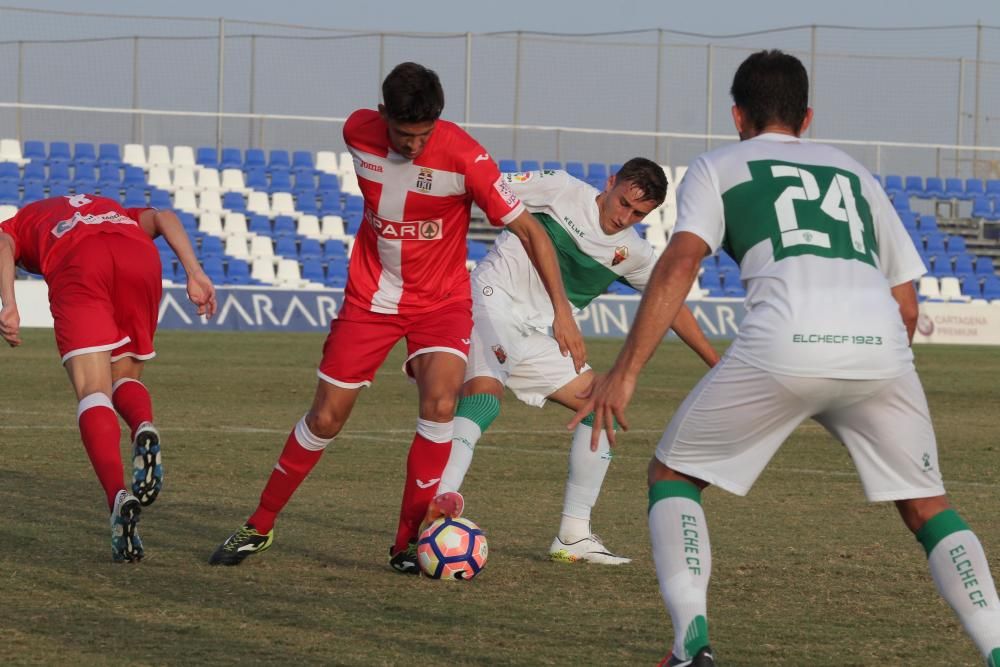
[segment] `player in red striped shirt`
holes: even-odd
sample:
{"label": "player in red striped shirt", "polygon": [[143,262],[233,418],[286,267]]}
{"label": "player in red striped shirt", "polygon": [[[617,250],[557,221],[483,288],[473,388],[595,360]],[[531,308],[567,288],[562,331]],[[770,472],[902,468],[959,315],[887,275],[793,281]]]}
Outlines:
{"label": "player in red striped shirt", "polygon": [[[143,546],[136,529],[140,507],[153,503],[162,485],[159,432],[154,428],[151,397],[140,379],[145,361],[155,356],[153,345],[161,293],[161,264],[152,238],[162,235],[177,254],[188,275],[187,293],[202,315],[212,316],[216,307],[214,287],[201,268],[178,218],[171,212],[145,208],[124,209],[114,200],[83,193],[33,202],[0,225],[0,335],[11,346],[20,345],[20,318],[14,292],[15,263],[31,273],[42,274],[47,284],[57,346],[78,400],[78,424],[85,449],[106,495],[111,514],[112,554],[114,561],[139,561],[143,556]],[[131,494],[124,489],[118,413],[131,428],[134,469]]]}
{"label": "player in red striped shirt", "polygon": [[399,572],[418,574],[414,548],[420,524],[429,511],[461,512],[461,497],[454,493],[435,501],[435,493],[450,452],[454,412],[463,379],[472,327],[470,284],[466,264],[466,242],[472,202],[476,203],[494,226],[505,226],[522,241],[554,304],[554,335],[564,354],[571,354],[579,370],[585,361],[584,345],[565,294],[551,240],[506,184],[490,154],[457,125],[439,119],[445,100],[437,74],[416,63],[401,63],[385,78],[382,88],[384,103],[376,110],[358,109],[345,122],[344,139],[353,157],[358,180],[365,202],[364,219],[352,252],[344,303],[332,324],[318,371],[319,381],[312,407],[293,429],[264,490],[255,513],[211,555],[210,563],[232,565],[272,545],[274,520],[348,418],[361,389],[370,385],[378,368],[397,341],[406,337],[408,355],[403,369],[416,383],[419,395],[419,418],[407,461],[407,475],[396,539],[390,550],[390,564]]}

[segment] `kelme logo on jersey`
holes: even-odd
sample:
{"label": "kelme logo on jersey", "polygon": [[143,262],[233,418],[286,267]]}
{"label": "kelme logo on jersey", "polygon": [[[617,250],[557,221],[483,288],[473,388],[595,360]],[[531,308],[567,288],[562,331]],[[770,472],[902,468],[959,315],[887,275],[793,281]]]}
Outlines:
{"label": "kelme logo on jersey", "polygon": [[372,227],[378,236],[387,240],[418,240],[429,241],[438,240],[443,237],[443,225],[441,219],[421,221],[410,221],[404,222],[390,220],[376,215],[370,211],[366,211],[365,215],[367,221]]}
{"label": "kelme logo on jersey", "polygon": [[629,255],[629,250],[627,246],[620,246],[615,249],[614,256],[612,260],[612,266],[616,266],[627,259]]}
{"label": "kelme logo on jersey", "polygon": [[492,346],[491,348],[500,364],[504,364],[507,359],[507,354],[502,345],[497,344]]}
{"label": "kelme logo on jersey", "polygon": [[433,180],[433,170],[425,167],[421,167],[416,182],[416,189],[425,192],[429,192],[432,190]]}

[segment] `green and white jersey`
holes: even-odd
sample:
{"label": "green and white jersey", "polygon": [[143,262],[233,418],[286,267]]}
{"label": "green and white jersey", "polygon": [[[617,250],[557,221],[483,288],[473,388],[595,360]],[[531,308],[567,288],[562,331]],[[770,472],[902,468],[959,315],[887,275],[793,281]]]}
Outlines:
{"label": "green and white jersey", "polygon": [[766,134],[700,155],[689,168],[678,190],[678,219],[674,231],[696,233],[714,252],[721,246],[737,261],[746,291],[747,312],[730,353],[749,364],[776,374],[851,379],[894,378],[914,367],[906,331],[890,289],[925,274],[924,264],[882,188],[865,168],[838,149],[780,134]]}
{"label": "green and white jersey", "polygon": [[[539,171],[503,174],[504,180],[545,229],[555,248],[566,293],[574,308],[582,309],[617,280],[640,290],[644,289],[656,259],[653,248],[631,227],[612,235],[606,235],[599,225],[599,211],[595,200],[600,191],[560,170]],[[486,257],[480,261],[472,275],[474,299],[499,289],[511,297],[512,315],[517,323],[527,328],[543,330],[551,326],[554,314],[547,292],[519,239],[508,231],[503,231]]]}

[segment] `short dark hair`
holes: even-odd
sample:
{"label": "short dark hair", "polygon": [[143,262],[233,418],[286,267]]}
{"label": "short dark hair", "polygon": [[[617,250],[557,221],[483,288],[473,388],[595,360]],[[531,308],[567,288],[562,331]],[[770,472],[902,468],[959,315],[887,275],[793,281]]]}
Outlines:
{"label": "short dark hair", "polygon": [[779,123],[798,133],[801,129],[807,112],[809,88],[808,75],[801,61],[796,57],[778,50],[764,50],[752,54],[741,64],[735,74],[730,92],[736,106],[742,110],[747,120],[759,134],[768,124]]}
{"label": "short dark hair", "polygon": [[655,201],[658,207],[665,200],[668,183],[663,167],[648,159],[640,157],[635,157],[623,164],[615,175],[616,183],[624,181],[628,182],[643,192],[643,198],[639,201]]}
{"label": "short dark hair", "polygon": [[386,113],[392,120],[404,123],[418,123],[437,120],[440,116],[444,107],[444,93],[439,77],[434,71],[419,64],[411,62],[405,62],[398,65],[387,75],[382,84],[383,101]]}

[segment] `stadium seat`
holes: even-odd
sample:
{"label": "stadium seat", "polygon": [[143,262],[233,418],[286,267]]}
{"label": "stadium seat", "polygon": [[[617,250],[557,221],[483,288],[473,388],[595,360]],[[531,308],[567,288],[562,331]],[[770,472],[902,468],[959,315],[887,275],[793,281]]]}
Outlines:
{"label": "stadium seat", "polygon": [[221,204],[223,209],[232,212],[244,213],[247,212],[247,208],[246,201],[243,195],[238,192],[225,192],[222,196]]}
{"label": "stadium seat", "polygon": [[971,215],[974,218],[990,218],[993,214],[993,201],[985,196],[984,194],[979,194],[974,197],[972,206]]}
{"label": "stadium seat", "polygon": [[922,197],[924,190],[924,185],[923,178],[919,176],[906,176],[903,190],[910,196]]}
{"label": "stadium seat", "polygon": [[227,280],[228,284],[237,285],[246,285],[251,283],[249,266],[247,260],[234,258],[228,262],[227,273]]}
{"label": "stadium seat", "polygon": [[959,178],[946,178],[943,196],[949,199],[962,200],[967,199],[962,180]]}
{"label": "stadium seat", "polygon": [[329,151],[319,151],[316,156],[315,169],[320,172],[328,174],[338,174],[338,169],[337,157],[336,153]]}
{"label": "stadium seat", "polygon": [[886,194],[892,197],[896,194],[905,190],[902,177],[900,175],[890,174],[885,176],[884,187]]}
{"label": "stadium seat", "polygon": [[345,212],[343,216],[345,225],[345,231],[348,236],[352,236],[356,235],[362,222],[363,213],[360,211],[352,211],[350,212]]}
{"label": "stadium seat", "polygon": [[213,170],[217,170],[219,167],[218,153],[214,147],[206,146],[197,147],[196,156],[196,163],[202,167],[206,167]]}
{"label": "stadium seat", "polygon": [[518,170],[517,162],[512,159],[501,159],[498,163],[499,170],[506,173],[517,172]]}
{"label": "stadium seat", "polygon": [[520,169],[522,172],[535,171],[540,171],[540,166],[538,160],[522,160],[520,164]]}
{"label": "stadium seat", "polygon": [[56,183],[68,185],[72,181],[69,170],[69,161],[64,162],[49,163],[49,170],[48,183],[50,187]]}
{"label": "stadium seat", "polygon": [[608,172],[607,165],[603,163],[592,163],[587,164],[587,173],[586,175],[588,180],[593,179],[598,179],[603,182],[608,178]]}
{"label": "stadium seat", "polygon": [[985,186],[985,194],[995,201],[1000,198],[1000,180],[996,179],[987,179]]}
{"label": "stadium seat", "polygon": [[315,171],[315,167],[313,161],[312,153],[308,151],[293,151],[292,157],[291,172],[296,175],[304,174],[313,175]]}
{"label": "stadium seat", "polygon": [[204,257],[201,262],[205,273],[215,284],[223,284],[226,280],[226,276],[221,256]]}
{"label": "stadium seat", "polygon": [[586,175],[584,169],[583,162],[566,162],[565,171],[574,177],[580,180],[585,180]]}
{"label": "stadium seat", "polygon": [[[171,182],[174,189],[188,189],[196,191],[200,190],[196,184],[195,176],[193,168],[189,166],[179,166],[174,169]],[[213,191],[218,193],[218,190]]]}
{"label": "stadium seat", "polygon": [[256,190],[265,193],[269,191],[270,183],[266,171],[263,167],[257,166],[244,170],[246,188],[249,190]]}
{"label": "stadium seat", "polygon": [[100,171],[103,179],[104,170],[108,169],[108,174],[117,173],[121,174],[121,186],[125,188],[132,187],[140,187],[145,190],[148,189],[145,171],[140,167],[123,163],[123,167],[120,170],[111,164],[105,163],[100,166]]}
{"label": "stadium seat", "polygon": [[340,215],[324,215],[321,220],[321,229],[320,236],[325,239],[341,239],[345,237],[344,221]]}
{"label": "stadium seat", "polygon": [[940,289],[939,281],[937,277],[929,276],[924,275],[919,279],[918,290],[918,295],[921,300],[938,301],[942,300]]}
{"label": "stadium seat", "polygon": [[251,238],[250,255],[253,260],[262,259],[267,259],[269,262],[274,256],[274,247],[270,238],[265,236],[255,236]]}
{"label": "stadium seat", "polygon": [[946,247],[949,254],[963,253],[967,252],[966,240],[963,236],[957,235],[951,235],[946,238]]}
{"label": "stadium seat", "polygon": [[315,191],[306,191],[294,196],[294,210],[303,215],[319,215],[319,209],[316,202],[316,195]]}
{"label": "stadium seat", "polygon": [[267,193],[254,190],[250,192],[247,199],[246,212],[272,217],[270,202]]}
{"label": "stadium seat", "polygon": [[992,302],[1000,299],[1000,278],[995,275],[987,275],[983,281],[982,286],[982,297]]}
{"label": "stadium seat", "polygon": [[236,148],[224,148],[223,147],[219,164],[219,169],[223,171],[233,169],[242,170],[243,166],[243,159],[240,149]]}
{"label": "stadium seat", "polygon": [[250,191],[246,186],[243,173],[241,169],[231,168],[226,168],[222,172],[221,188],[223,192],[235,192],[245,194]]}
{"label": "stadium seat", "polygon": [[898,213],[905,229],[909,232],[918,230],[917,218],[916,214],[911,211],[904,211]]}
{"label": "stadium seat", "polygon": [[139,144],[125,144],[122,157],[122,163],[126,165],[130,165],[141,168],[144,170],[148,167],[145,148]]}
{"label": "stadium seat", "polygon": [[328,261],[338,261],[346,263],[347,259],[347,248],[343,240],[337,238],[327,239],[323,246],[324,258]]}
{"label": "stadium seat", "polygon": [[201,240],[198,250],[198,255],[199,259],[204,259],[210,257],[221,257],[224,253],[224,247],[221,238],[217,236],[205,235]]}
{"label": "stadium seat", "polygon": [[489,246],[483,242],[472,240],[467,240],[467,255],[469,259],[477,262],[485,257],[489,251]]}
{"label": "stadium seat", "polygon": [[974,199],[978,196],[985,194],[984,185],[982,180],[973,178],[966,179],[965,184],[966,199]]}
{"label": "stadium seat", "polygon": [[562,161],[544,161],[542,166],[544,170],[562,170]]}
{"label": "stadium seat", "polygon": [[19,206],[22,208],[28,204],[38,201],[46,197],[45,193],[44,184],[40,182],[33,182],[24,185]]}
{"label": "stadium seat", "polygon": [[975,264],[975,273],[981,276],[990,275],[995,273],[995,269],[993,259],[988,256],[977,256]]}
{"label": "stadium seat", "polygon": [[249,218],[248,231],[252,234],[257,234],[269,237],[273,236],[273,231],[271,227],[270,219],[265,216],[257,215],[250,215]]}
{"label": "stadium seat", "polygon": [[35,140],[29,140],[24,143],[23,154],[22,158],[29,160],[37,160],[42,162],[46,162],[46,154],[44,142]]}
{"label": "stadium seat", "polygon": [[158,166],[165,167],[169,169],[172,165],[169,148],[164,145],[150,145],[147,155],[147,165],[150,169]]}
{"label": "stadium seat", "polygon": [[85,142],[78,142],[74,144],[72,164],[75,166],[85,164],[94,165],[97,161],[96,149],[93,143]]}
{"label": "stadium seat", "polygon": [[238,212],[229,212],[224,215],[223,233],[226,237],[239,236],[245,236],[249,233],[246,216],[242,213]]}
{"label": "stadium seat", "polygon": [[299,259],[304,261],[313,259],[318,260],[323,257],[323,249],[319,241],[314,238],[303,238],[300,244],[298,252]]}
{"label": "stadium seat", "polygon": [[278,216],[289,216],[297,219],[301,215],[296,209],[294,199],[291,192],[275,192],[272,197],[271,208],[273,215]]}
{"label": "stadium seat", "polygon": [[276,170],[289,172],[291,167],[291,163],[288,151],[280,149],[274,149],[270,151],[267,167],[268,172],[271,173]]}
{"label": "stadium seat", "polygon": [[175,145],[172,151],[172,157],[171,164],[173,169],[183,168],[187,168],[193,171],[196,167],[195,153],[193,147],[186,145]]}
{"label": "stadium seat", "polygon": [[301,276],[299,262],[295,259],[279,259],[276,275],[276,283],[281,286],[296,289],[304,287],[304,282]]}
{"label": "stadium seat", "polygon": [[[189,212],[195,214],[199,214],[200,210],[193,190],[179,190],[173,194],[173,208]],[[164,191],[158,188],[157,191]]]}
{"label": "stadium seat", "polygon": [[[155,208],[162,210],[167,210],[177,208],[174,204],[169,192],[156,188],[151,188],[149,191],[149,206]],[[186,212],[193,215],[194,211],[188,211]]]}
{"label": "stadium seat", "polygon": [[0,205],[0,222],[4,221],[12,217],[16,214],[18,210],[18,205],[9,204],[7,205]]}
{"label": "stadium seat", "polygon": [[[122,205],[127,208],[140,208],[148,205],[146,191],[140,187],[131,187],[125,189],[124,199],[123,197]],[[101,192],[104,192],[103,187]]]}
{"label": "stadium seat", "polygon": [[311,215],[302,215],[297,222],[297,232],[299,236],[320,240],[322,236],[320,229],[320,222],[318,216]]}
{"label": "stadium seat", "polygon": [[940,279],[940,290],[941,298],[946,301],[961,302],[968,302],[971,298],[969,295],[963,294],[960,282],[958,278],[954,276],[945,276]]}
{"label": "stadium seat", "polygon": [[[198,207],[201,212],[209,212],[219,214],[223,214],[224,210],[219,192],[205,191],[198,196]],[[192,194],[195,191],[191,190]]]}
{"label": "stadium seat", "polygon": [[970,255],[962,253],[954,255],[954,264],[952,268],[952,273],[960,279],[976,276],[972,259]]}
{"label": "stadium seat", "polygon": [[924,189],[917,196],[924,199],[937,198],[943,198],[946,196],[942,179],[938,177],[928,177]]}
{"label": "stadium seat", "polygon": [[929,233],[938,231],[937,218],[933,215],[921,215],[918,219],[918,226],[921,233]]}
{"label": "stadium seat", "polygon": [[113,143],[102,143],[98,145],[97,165],[110,164],[121,166],[122,160],[120,149],[118,144]]}
{"label": "stadium seat", "polygon": [[246,150],[243,165],[244,170],[254,167],[267,168],[266,156],[264,150],[257,148],[250,148]]}
{"label": "stadium seat", "polygon": [[275,283],[275,275],[274,264],[272,260],[267,258],[254,258],[252,264],[251,278],[259,283],[264,284],[271,285]]}
{"label": "stadium seat", "polygon": [[170,175],[169,167],[161,165],[156,165],[149,168],[147,181],[150,187],[154,187],[166,190],[170,193],[175,191]]}
{"label": "stadium seat", "polygon": [[197,230],[203,234],[221,237],[223,236],[223,229],[221,217],[217,212],[203,212],[198,217],[199,222]]}
{"label": "stadium seat", "polygon": [[36,182],[43,183],[47,180],[47,174],[44,162],[39,160],[34,160],[27,163],[24,167],[21,181],[23,185]]}
{"label": "stadium seat", "polygon": [[225,255],[236,259],[240,259],[245,261],[249,261],[250,257],[248,246],[247,237],[238,235],[226,237],[225,246]]}
{"label": "stadium seat", "polygon": [[203,168],[198,171],[197,178],[196,190],[200,192],[208,191],[221,192],[222,190],[219,171],[213,168]]}
{"label": "stadium seat", "polygon": [[301,171],[295,174],[294,184],[290,190],[297,196],[303,192],[316,194],[316,178],[313,171]]}
{"label": "stadium seat", "polygon": [[0,139],[0,161],[16,163],[21,166],[26,164],[30,161],[23,157],[20,142],[16,139]]}
{"label": "stadium seat", "polygon": [[51,142],[49,146],[48,163],[50,166],[55,163],[70,163],[72,160],[69,143],[64,141]]}
{"label": "stadium seat", "polygon": [[276,238],[289,237],[294,237],[296,233],[295,219],[290,216],[276,216],[274,219],[273,234]]}
{"label": "stadium seat", "polygon": [[93,192],[97,187],[96,162],[77,163],[74,169],[74,176],[73,185],[75,192],[79,193],[84,192]]}
{"label": "stadium seat", "polygon": [[19,184],[21,180],[21,170],[18,164],[11,162],[0,162],[0,182],[11,182],[17,184]]}
{"label": "stadium seat", "polygon": [[339,200],[341,193],[341,187],[339,177],[334,174],[330,174],[319,172],[317,182],[317,191],[320,197],[324,197],[328,195],[334,196]]}
{"label": "stadium seat", "polygon": [[911,210],[910,206],[909,195],[903,191],[897,191],[892,197],[892,202],[894,207],[897,212],[909,211]]}
{"label": "stadium seat", "polygon": [[55,182],[49,182],[48,187],[48,197],[55,197],[64,196],[72,194],[70,187],[71,183],[68,181],[59,181]]}
{"label": "stadium seat", "polygon": [[273,194],[280,192],[291,192],[292,188],[291,175],[289,171],[283,169],[278,171],[277,169],[271,172],[270,182],[267,191]]}
{"label": "stadium seat", "polygon": [[301,271],[301,276],[304,281],[320,284],[325,284],[326,278],[321,261],[317,259],[303,260]]}

